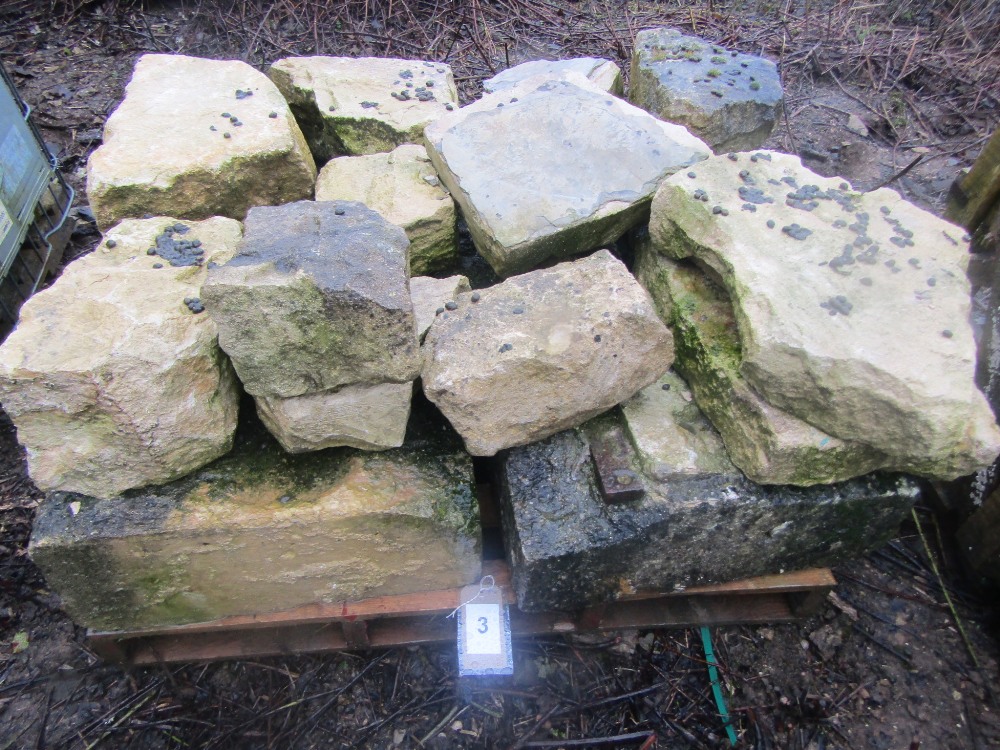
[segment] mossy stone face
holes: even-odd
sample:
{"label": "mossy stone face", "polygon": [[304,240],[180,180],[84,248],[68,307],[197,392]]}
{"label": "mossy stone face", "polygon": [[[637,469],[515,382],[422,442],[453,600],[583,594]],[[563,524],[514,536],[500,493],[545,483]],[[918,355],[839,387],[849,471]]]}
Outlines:
{"label": "mossy stone face", "polygon": [[258,425],[244,430],[232,454],[173,484],[147,488],[107,500],[53,492],[41,506],[32,539],[31,554],[78,623],[101,631],[165,626],[228,616],[279,610],[313,602],[329,602],[465,585],[480,576],[480,528],[471,462],[447,432],[411,436],[405,448],[375,454],[338,448],[294,457],[284,452]]}

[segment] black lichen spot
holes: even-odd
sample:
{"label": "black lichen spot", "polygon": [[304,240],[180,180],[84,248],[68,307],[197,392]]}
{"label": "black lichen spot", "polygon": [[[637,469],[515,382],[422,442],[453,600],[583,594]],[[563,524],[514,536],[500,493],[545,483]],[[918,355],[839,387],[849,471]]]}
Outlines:
{"label": "black lichen spot", "polygon": [[757,208],[755,204],[749,203],[744,203],[741,207],[742,210],[752,212],[756,212]]}
{"label": "black lichen spot", "polygon": [[524,308],[520,306],[517,306],[512,309],[512,314],[516,315],[520,315],[524,313]]}
{"label": "black lichen spot", "polygon": [[440,315],[445,312],[445,308],[443,307],[438,307],[435,312],[436,315]]}
{"label": "black lichen spot", "polygon": [[727,158],[732,161],[738,161],[738,157],[736,153],[727,153]]}
{"label": "black lichen spot", "polygon": [[693,179],[697,176],[695,172],[691,171],[687,173],[687,177]]}
{"label": "black lichen spot", "polygon": [[870,287],[873,285],[873,280],[869,277],[862,277],[859,281],[863,286]]}
{"label": "black lichen spot", "polygon": [[231,134],[229,132],[225,132],[224,131],[223,136],[225,139],[229,139],[231,138]]}
{"label": "black lichen spot", "polygon": [[717,205],[712,207],[712,214],[715,215],[721,214],[723,210],[721,206]]}
{"label": "black lichen spot", "polygon": [[948,329],[944,329],[941,333],[942,336],[949,339],[953,337],[953,335],[954,335],[952,331]]}
{"label": "black lichen spot", "polygon": [[105,246],[112,249],[117,246],[117,242],[113,239],[108,239],[105,244],[107,245]]}
{"label": "black lichen spot", "polygon": [[766,223],[766,225],[769,229],[773,229],[775,226],[775,221],[772,219],[768,219]]}
{"label": "black lichen spot", "polygon": [[828,311],[831,316],[840,315],[848,316],[853,308],[853,306],[844,295],[838,295],[830,298],[825,302],[821,302],[820,306]]}
{"label": "black lichen spot", "polygon": [[746,184],[750,185],[754,185],[755,181],[751,174],[750,174],[749,170],[741,170],[738,175],[742,181]]}
{"label": "black lichen spot", "polygon": [[746,202],[760,205],[763,204],[774,203],[774,199],[758,188],[744,185],[738,188],[738,194],[741,199]]}
{"label": "black lichen spot", "polygon": [[277,119],[278,117],[278,113],[274,111],[273,111],[269,113],[268,117],[272,119]]}
{"label": "black lichen spot", "polygon": [[805,240],[808,236],[812,234],[812,231],[797,224],[798,223],[793,223],[793,224],[782,227],[782,232],[786,234],[792,238],[800,241]]}
{"label": "black lichen spot", "polygon": [[908,258],[908,264],[915,268],[920,268],[920,260],[914,257]]}
{"label": "black lichen spot", "polygon": [[931,277],[927,279],[927,285],[933,287],[934,285],[935,287],[937,282],[935,277]]}
{"label": "black lichen spot", "polygon": [[454,108],[452,104],[451,103],[447,103],[444,108],[448,111],[453,111]]}
{"label": "black lichen spot", "polygon": [[235,96],[237,100],[242,100],[247,98],[253,96],[253,91],[249,90],[245,90],[237,89],[235,92]]}
{"label": "black lichen spot", "polygon": [[481,297],[480,293],[477,291],[472,293],[471,298],[471,302],[476,303],[480,301]]}
{"label": "black lichen spot", "polygon": [[195,297],[196,298],[185,298],[184,303],[193,314],[198,314],[204,312],[205,308],[199,298]]}
{"label": "black lichen spot", "polygon": [[513,349],[513,348],[512,344],[508,343],[504,343],[499,349],[499,353],[504,353]]}
{"label": "black lichen spot", "polygon": [[458,304],[454,301],[450,300],[445,303],[445,309],[449,311],[454,311],[458,309]]}
{"label": "black lichen spot", "polygon": [[228,119],[232,117],[231,113],[227,112],[223,112],[220,116],[224,118]]}
{"label": "black lichen spot", "polygon": [[368,101],[361,101],[361,107],[365,109],[375,108],[379,106],[378,102]]}
{"label": "black lichen spot", "polygon": [[602,335],[598,334],[594,336],[594,342],[599,343],[602,341]]}

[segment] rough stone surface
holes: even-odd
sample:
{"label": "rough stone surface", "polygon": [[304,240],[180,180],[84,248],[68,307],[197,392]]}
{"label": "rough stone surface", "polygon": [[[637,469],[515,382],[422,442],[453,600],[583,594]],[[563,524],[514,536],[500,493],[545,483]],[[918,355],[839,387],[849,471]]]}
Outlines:
{"label": "rough stone surface", "polygon": [[[955,478],[990,464],[1000,451],[1000,433],[990,408],[974,381],[975,346],[969,320],[968,249],[958,228],[910,204],[888,188],[860,195],[838,179],[825,179],[807,170],[796,157],[766,152],[729,159],[719,156],[699,164],[695,180],[681,174],[665,181],[654,200],[650,229],[654,248],[675,258],[693,257],[716,274],[732,299],[741,344],[743,376],[767,401],[837,438],[867,443],[890,458],[894,469],[942,479]],[[695,198],[694,191],[705,191],[708,202]],[[713,204],[728,209],[727,213],[713,212]]]}
{"label": "rough stone surface", "polygon": [[446,304],[450,301],[455,301],[460,293],[472,291],[468,279],[460,274],[442,279],[430,277],[413,277],[410,281],[410,292],[414,310],[418,338],[422,341],[435,318],[439,309],[444,313]]}
{"label": "rough stone surface", "polygon": [[206,261],[224,262],[235,252],[242,231],[238,222],[224,217],[185,223],[186,232],[164,233],[164,228],[178,226],[178,219],[161,217],[148,220],[126,220],[107,233],[98,250],[71,263],[51,287],[36,294],[23,306],[19,324],[0,349],[0,401],[18,429],[18,439],[26,447],[30,476],[41,489],[74,491],[104,497],[147,484],[174,480],[227,452],[232,444],[238,408],[238,385],[228,360],[218,347],[216,325],[207,315],[194,313],[184,302],[197,298],[205,272],[202,265],[175,265],[146,251],[159,240],[160,247],[183,239],[201,246],[189,249],[191,260],[202,249]]}
{"label": "rough stone surface", "polygon": [[331,390],[353,383],[409,382],[419,373],[419,349],[408,285],[408,243],[403,231],[360,203],[303,201],[282,206],[254,208],[247,216],[244,240],[236,256],[226,264],[211,269],[202,290],[202,299],[219,328],[219,343],[229,355],[247,392],[255,396],[287,398]]}
{"label": "rough stone surface", "polygon": [[[646,497],[624,504],[605,505],[596,488],[587,435],[618,422],[608,414],[577,430],[565,431],[538,443],[513,449],[504,456],[501,469],[502,515],[505,542],[519,608],[524,611],[571,610],[641,591],[666,592],[688,586],[722,582],[828,564],[863,554],[890,539],[920,493],[917,483],[898,475],[871,475],[835,485],[804,488],[756,485],[732,475],[688,474],[684,457],[676,472],[661,466],[664,481],[645,476]],[[643,470],[638,458],[633,468]]]}
{"label": "rough stone surface", "polygon": [[321,169],[316,188],[316,201],[345,200],[358,201],[379,213],[390,222],[403,228],[410,242],[410,256],[411,274],[422,275],[453,266],[457,260],[456,225],[456,210],[450,196],[442,187],[424,146],[406,143],[389,153],[337,158],[330,161]]}
{"label": "rough stone surface", "polygon": [[621,262],[604,249],[581,260],[518,276],[479,292],[481,299],[474,303],[470,294],[459,295],[455,310],[445,310],[432,325],[424,343],[425,356],[422,377],[424,391],[458,431],[472,455],[494,455],[498,450],[535,441],[577,424],[621,402],[666,372],[674,356],[670,333],[657,317],[650,299]]}
{"label": "rough stone surface", "polygon": [[682,35],[677,30],[661,28],[643,31],[636,35],[631,67],[629,100],[638,106],[668,121],[683,125],[710,145],[716,153],[757,149],[767,139],[782,111],[783,91],[775,64],[763,58],[731,51],[700,38]]}
{"label": "rough stone surface", "polygon": [[624,89],[621,71],[615,63],[609,60],[598,58],[585,57],[565,60],[539,60],[526,62],[507,69],[482,83],[485,93],[495,93],[511,89],[523,81],[538,76],[551,80],[560,80],[565,78],[567,73],[582,75],[598,88],[605,92],[618,96],[623,95]]}
{"label": "rough stone surface", "polygon": [[51,493],[40,507],[31,540],[31,555],[78,624],[101,630],[135,629],[210,620],[226,616],[276,611],[315,602],[327,603],[464,585],[479,579],[481,562],[479,521],[471,462],[454,440],[409,437],[405,448],[377,454],[338,449],[289,457],[258,425],[241,436],[233,453],[181,481],[104,500],[63,493]]}
{"label": "rough stone surface", "polygon": [[550,258],[566,257],[611,243],[631,227],[646,220],[650,198],[663,178],[706,157],[710,149],[680,126],[665,123],[611,95],[599,91],[583,78],[569,73],[567,80],[548,81],[538,76],[497,94],[488,96],[432,123],[426,130],[428,151],[440,176],[460,206],[476,246],[497,273],[503,276],[530,270]]}
{"label": "rough stone surface", "polygon": [[298,453],[340,446],[347,446],[367,450],[380,450],[402,446],[410,411],[413,382],[402,383],[360,384],[346,386],[336,391],[329,391],[284,399],[278,398],[258,397],[256,401],[258,415],[267,428],[278,440],[284,449],[292,453]]}
{"label": "rough stone surface", "polygon": [[[863,442],[839,440],[767,402],[741,375],[742,354],[733,307],[726,292],[690,263],[674,261],[659,254],[647,243],[639,243],[635,270],[637,278],[650,293],[663,319],[675,334],[676,359],[673,367],[688,380],[699,407],[718,429],[734,463],[756,483],[807,485],[838,482],[893,465],[892,460]],[[655,411],[647,416],[655,421]]]}
{"label": "rough stone surface", "polygon": [[[299,127],[282,95],[268,78],[244,62],[210,60],[177,55],[145,54],[138,61],[123,102],[106,121],[102,144],[90,157],[87,173],[87,195],[98,224],[104,229],[123,219],[151,214],[178,216],[193,220],[222,215],[242,220],[251,206],[277,204],[312,197],[317,169]],[[253,93],[238,99],[236,90]]]}
{"label": "rough stone surface", "polygon": [[274,63],[267,73],[287,99],[307,139],[316,159],[321,165],[334,156],[371,154],[390,151],[401,144],[419,142],[427,124],[459,104],[451,67],[442,63],[386,58],[350,58],[317,56],[285,58]]}

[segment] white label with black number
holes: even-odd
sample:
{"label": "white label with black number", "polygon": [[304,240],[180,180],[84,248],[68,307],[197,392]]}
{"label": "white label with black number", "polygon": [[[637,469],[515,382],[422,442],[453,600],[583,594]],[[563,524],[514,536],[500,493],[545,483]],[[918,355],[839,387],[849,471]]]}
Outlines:
{"label": "white label with black number", "polygon": [[464,620],[466,652],[470,654],[483,654],[498,655],[502,653],[501,636],[501,609],[499,604],[488,604],[470,603],[465,606]]}

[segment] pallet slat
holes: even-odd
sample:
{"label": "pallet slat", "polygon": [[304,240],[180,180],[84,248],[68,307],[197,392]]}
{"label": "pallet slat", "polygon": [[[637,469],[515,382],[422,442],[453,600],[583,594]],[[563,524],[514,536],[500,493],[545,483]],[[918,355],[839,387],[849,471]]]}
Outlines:
{"label": "pallet slat", "polygon": [[[456,623],[446,617],[460,603],[460,588],[330,604],[313,604],[281,612],[226,618],[210,622],[143,630],[87,633],[93,651],[106,660],[140,665],[145,664],[260,657],[408,645],[454,640]],[[514,605],[509,569],[503,561],[485,561],[482,573],[493,576],[511,607],[511,624],[514,637],[611,629],[789,622],[816,609],[836,582],[829,569],[814,569],[708,586],[692,587],[681,592],[640,594],[575,613],[522,613]]]}

